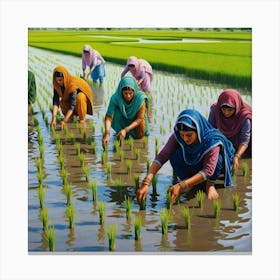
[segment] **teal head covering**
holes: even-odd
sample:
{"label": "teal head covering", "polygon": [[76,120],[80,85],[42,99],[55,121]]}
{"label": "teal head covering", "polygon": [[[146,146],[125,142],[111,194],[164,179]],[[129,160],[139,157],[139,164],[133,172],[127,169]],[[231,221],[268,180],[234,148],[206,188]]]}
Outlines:
{"label": "teal head covering", "polygon": [[[134,77],[128,76],[124,76],[120,81],[116,91],[112,96],[107,110],[106,115],[113,116],[112,127],[117,133],[126,126],[128,125],[136,119],[137,113],[141,107],[144,101],[146,102],[146,108],[150,108],[149,107],[148,97],[138,87],[137,81]],[[123,87],[128,87],[132,88],[134,92],[134,96],[130,104],[126,103],[123,97],[122,90]],[[149,135],[149,126],[146,114],[145,113],[146,131],[145,135]],[[134,130],[128,133],[130,133],[132,137],[135,137]]]}

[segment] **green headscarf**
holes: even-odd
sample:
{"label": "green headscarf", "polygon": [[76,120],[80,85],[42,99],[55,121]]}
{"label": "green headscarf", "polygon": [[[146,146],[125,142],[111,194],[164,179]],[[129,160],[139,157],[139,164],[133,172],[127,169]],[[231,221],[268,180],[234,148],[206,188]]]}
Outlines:
{"label": "green headscarf", "polygon": [[[112,96],[107,110],[106,115],[113,116],[112,124],[112,128],[117,132],[118,132],[126,126],[130,125],[136,118],[137,113],[141,107],[141,106],[145,100],[147,109],[149,106],[148,98],[145,93],[139,90],[137,82],[135,78],[128,76],[124,76],[121,80],[116,91]],[[124,99],[122,93],[122,88],[126,86],[131,87],[134,91],[134,96],[130,104],[127,104]],[[146,130],[145,135],[149,135],[149,127],[146,112],[144,117],[146,125]],[[134,130],[128,132],[128,136],[136,137]]]}

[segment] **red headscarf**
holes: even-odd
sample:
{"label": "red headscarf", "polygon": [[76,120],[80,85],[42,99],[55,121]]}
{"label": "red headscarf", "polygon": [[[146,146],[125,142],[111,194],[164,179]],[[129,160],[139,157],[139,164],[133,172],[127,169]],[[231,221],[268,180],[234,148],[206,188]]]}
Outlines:
{"label": "red headscarf", "polygon": [[[213,104],[212,107],[214,109],[217,128],[228,138],[230,138],[237,134],[240,130],[243,123],[246,118],[252,120],[252,110],[251,106],[244,102],[241,97],[239,92],[233,89],[225,89],[220,95],[218,99],[217,103]],[[221,105],[228,105],[235,108],[235,114],[229,118],[226,118],[223,114],[221,110]]]}

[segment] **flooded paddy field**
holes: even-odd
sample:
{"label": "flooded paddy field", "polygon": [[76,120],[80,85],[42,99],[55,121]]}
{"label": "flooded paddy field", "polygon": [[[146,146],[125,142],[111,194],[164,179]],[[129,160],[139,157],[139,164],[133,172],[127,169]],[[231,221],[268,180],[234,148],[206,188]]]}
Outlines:
{"label": "flooded paddy field", "polygon": [[[52,71],[55,66],[63,65],[73,74],[79,75],[81,71],[81,58],[28,48],[28,67],[36,75],[37,91],[37,101],[28,112],[28,252],[49,252],[49,245],[42,225],[40,201],[48,213],[48,225],[55,230],[55,252],[79,252],[100,253],[109,251],[109,243],[107,233],[108,226],[117,226],[115,252],[133,253],[190,252],[234,252],[252,253],[252,201],[251,158],[241,159],[240,166],[245,162],[249,168],[248,174],[243,174],[241,167],[233,178],[236,187],[229,189],[220,188],[221,182],[216,182],[221,201],[221,211],[218,217],[214,217],[213,202],[205,199],[200,209],[194,191],[181,195],[180,203],[171,207],[167,234],[162,234],[160,214],[167,207],[166,198],[166,189],[172,184],[173,174],[170,164],[166,163],[159,172],[155,186],[151,186],[147,199],[146,210],[140,210],[135,198],[137,178],[141,181],[144,177],[148,166],[156,154],[163,146],[173,131],[173,125],[180,111],[190,107],[199,110],[204,116],[208,117],[210,105],[217,100],[219,93],[228,86],[189,78],[179,75],[155,71],[152,91],[149,95],[150,106],[149,119],[151,132],[149,137],[131,142],[127,141],[122,148],[123,153],[118,153],[112,131],[107,154],[103,153],[102,138],[104,127],[103,121],[111,95],[115,92],[123,66],[107,63],[104,86],[92,85],[94,104],[94,116],[87,116],[87,128],[83,131],[75,121],[67,124],[67,130],[61,131],[59,125],[55,131],[50,131],[49,124],[51,119],[52,95]],[[134,223],[137,216],[142,218],[141,238],[135,241]],[[186,228],[183,210],[187,206],[191,212],[191,228]],[[106,205],[104,224],[100,224],[98,209],[101,201]],[[70,229],[67,203],[74,207],[74,226]],[[247,103],[251,104],[251,93],[243,89],[238,89]],[[237,212],[233,209],[232,194],[238,194],[240,202]],[[131,213],[127,216],[125,201],[128,197],[132,199]],[[65,188],[65,179],[71,189],[71,204]],[[93,197],[93,186],[97,186],[97,196]],[[43,186],[43,195],[39,191],[40,181]],[[42,168],[41,176],[38,176],[38,165]]]}

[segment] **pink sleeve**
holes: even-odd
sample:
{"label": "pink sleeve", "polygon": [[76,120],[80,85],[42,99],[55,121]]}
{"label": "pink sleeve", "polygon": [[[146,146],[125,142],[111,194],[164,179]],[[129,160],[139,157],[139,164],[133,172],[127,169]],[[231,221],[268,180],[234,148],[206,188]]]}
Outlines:
{"label": "pink sleeve", "polygon": [[215,147],[206,153],[203,160],[203,167],[202,171],[204,174],[206,178],[207,178],[211,177],[214,173],[218,160],[220,149],[220,148],[221,147],[217,146]]}
{"label": "pink sleeve", "polygon": [[154,160],[155,161],[161,166],[163,165],[169,160],[171,156],[175,151],[178,147],[179,145],[176,140],[174,136],[174,134],[172,134],[165,145],[159,153]]}
{"label": "pink sleeve", "polygon": [[121,78],[129,71],[128,66],[126,66],[122,72],[121,74]]}

